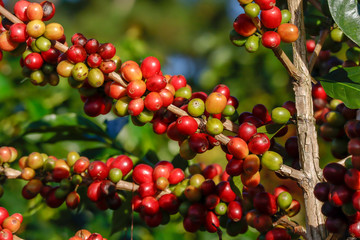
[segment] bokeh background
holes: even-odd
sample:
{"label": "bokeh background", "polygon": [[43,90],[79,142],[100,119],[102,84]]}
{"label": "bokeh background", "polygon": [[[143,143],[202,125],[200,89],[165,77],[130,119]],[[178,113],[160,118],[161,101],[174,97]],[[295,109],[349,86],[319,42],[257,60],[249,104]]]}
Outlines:
{"label": "bokeh background", "polygon": [[[238,97],[240,104],[237,112],[250,111],[255,104],[261,103],[270,109],[282,105],[285,101],[294,99],[288,75],[271,51],[261,47],[256,54],[247,53],[245,49],[234,47],[228,39],[234,18],[242,11],[236,0],[67,0],[53,0],[56,7],[56,15],[51,21],[63,24],[68,41],[74,33],[81,32],[88,38],[95,38],[102,42],[111,42],[117,47],[117,54],[123,61],[132,60],[139,62],[147,56],[156,56],[161,61],[163,74],[183,74],[195,91],[204,91],[208,93],[219,83],[229,85],[232,95]],[[177,143],[168,140],[166,136],[158,136],[153,133],[150,125],[139,127],[135,126],[125,118],[118,118],[112,114],[91,119],[84,114],[82,102],[77,91],[69,87],[67,81],[63,79],[57,87],[48,86],[42,87],[34,86],[22,76],[18,57],[5,53],[4,59],[0,63],[0,145],[8,145],[15,146],[23,156],[35,151],[42,152],[64,159],[69,151],[76,151],[92,159],[105,159],[112,155],[126,153],[139,161],[172,160],[178,154],[179,148]],[[0,200],[0,205],[9,209],[10,213],[19,212],[24,213],[24,221],[19,236],[28,240],[56,240],[67,239],[82,227],[100,233],[109,239],[130,239],[130,214],[113,217],[113,211],[100,211],[83,197],[81,207],[75,211],[67,210],[65,204],[58,209],[52,209],[46,206],[40,197],[27,201],[21,197],[21,189],[25,182],[19,180],[6,182],[4,195]],[[134,220],[134,239],[218,239],[217,235],[203,232],[196,234],[185,233],[179,216],[173,216],[170,224],[153,229],[146,228],[135,213]],[[275,187],[274,183],[288,185],[296,198],[301,201],[301,194],[296,185],[288,181],[281,181],[272,173],[262,171],[262,182],[270,193]],[[217,163],[226,166],[225,154],[219,149],[214,149],[196,157],[192,162]],[[55,114],[59,125],[65,124],[67,128],[46,127],[43,123],[45,115]],[[241,239],[255,239],[257,235],[255,230],[251,229]],[[329,161],[328,148],[320,146],[324,161]],[[291,58],[291,44],[281,45]],[[16,1],[5,1],[7,9],[12,9]],[[303,210],[296,219],[299,223],[304,223]],[[284,1],[278,1],[277,5],[285,5]],[[228,237],[225,232],[224,239],[239,239]],[[38,133],[41,127],[45,128],[44,132]],[[97,131],[89,133],[96,126]],[[279,143],[284,143],[284,139],[280,139]],[[117,233],[110,236],[112,231]],[[104,134],[99,136],[98,131]]]}

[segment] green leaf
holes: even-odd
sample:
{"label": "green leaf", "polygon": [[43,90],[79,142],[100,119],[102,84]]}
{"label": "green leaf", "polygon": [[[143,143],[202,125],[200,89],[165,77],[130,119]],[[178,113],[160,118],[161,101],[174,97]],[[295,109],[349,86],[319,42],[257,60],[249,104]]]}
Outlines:
{"label": "green leaf", "polygon": [[263,133],[267,135],[269,139],[272,139],[276,134],[278,132],[287,124],[267,124],[269,125],[264,125],[256,129],[258,133]]}
{"label": "green leaf", "polygon": [[231,189],[232,189],[234,193],[238,196],[241,196],[242,194],[241,190],[243,186],[241,179],[241,177],[239,176],[234,176],[232,177],[231,177],[229,182],[230,182]]}
{"label": "green leaf", "polygon": [[179,168],[183,170],[184,172],[185,170],[188,166],[189,165],[187,160],[183,159],[180,155],[181,154],[178,154],[173,158],[172,163],[175,168]]}
{"label": "green leaf", "polygon": [[132,194],[134,193],[132,193],[127,192],[125,196],[125,201],[123,200],[122,206],[118,209],[114,211],[113,210],[112,224],[111,235],[123,230],[130,226],[131,222],[131,217],[132,211],[131,202]]}
{"label": "green leaf", "polygon": [[360,25],[359,6],[357,0],[328,0],[330,12],[333,18],[336,23],[345,34],[348,37],[357,44],[360,45],[360,29],[358,26]]}
{"label": "green leaf", "polygon": [[149,150],[145,155],[143,160],[151,165],[155,165],[156,163],[160,161],[155,151],[151,150]]}
{"label": "green leaf", "polygon": [[74,113],[69,113],[67,114],[62,114],[58,115],[54,114],[47,115],[42,118],[38,121],[32,122],[27,126],[25,130],[25,134],[30,133],[53,132],[62,132],[68,130],[73,130],[73,128],[80,130],[87,131],[88,133],[92,133],[102,137],[109,138],[105,131],[93,122],[85,118]]}
{"label": "green leaf", "polygon": [[359,99],[360,93],[360,67],[352,67],[350,68],[340,68],[330,73],[319,79],[325,91],[329,96],[333,98],[342,100],[347,107],[353,109],[360,108],[360,97]]}

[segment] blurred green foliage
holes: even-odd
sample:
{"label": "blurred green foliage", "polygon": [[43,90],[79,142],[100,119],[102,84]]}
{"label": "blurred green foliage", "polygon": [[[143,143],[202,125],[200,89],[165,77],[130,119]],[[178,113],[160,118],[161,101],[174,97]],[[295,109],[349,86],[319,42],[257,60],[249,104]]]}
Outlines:
{"label": "blurred green foliage", "polygon": [[[255,54],[248,54],[244,48],[237,48],[230,43],[229,36],[233,20],[241,11],[236,0],[223,1],[215,0],[55,0],[56,14],[52,22],[60,22],[64,27],[68,41],[74,33],[80,32],[89,38],[95,38],[102,42],[112,42],[117,47],[117,53],[123,61],[134,60],[138,62],[145,57],[151,55],[158,57],[162,64],[163,74],[184,74],[194,91],[203,91],[210,92],[216,84],[223,83],[229,86],[232,94],[238,98],[240,103],[238,112],[251,111],[254,105],[260,103],[271,109],[293,98],[288,75],[271,51],[262,48]],[[93,159],[104,159],[112,155],[126,153],[137,159],[148,160],[146,153],[151,150],[155,152],[160,160],[171,160],[179,151],[178,143],[169,141],[165,136],[158,136],[153,133],[151,126],[137,127],[124,120],[118,121],[113,114],[90,119],[82,111],[83,105],[77,91],[69,87],[67,81],[62,79],[58,87],[36,87],[22,77],[18,57],[5,53],[4,59],[0,64],[0,144],[16,146],[22,156],[34,151],[42,152],[64,159],[69,151],[77,151]],[[70,211],[64,206],[58,209],[47,208],[39,197],[27,202],[21,196],[22,181],[7,181],[5,196],[0,199],[0,205],[9,209],[10,213],[19,212],[24,213],[25,219],[20,236],[28,240],[43,239],[54,240],[67,239],[79,229],[84,228],[109,236],[112,226],[112,211],[100,211],[84,197],[80,210]],[[205,233],[193,234],[185,233],[177,215],[170,224],[153,229],[147,229],[135,213],[134,224],[134,239],[217,239],[217,235]],[[225,167],[226,161],[223,153],[219,149],[197,156],[198,161],[209,163],[217,162]],[[110,239],[130,239],[130,219],[126,224],[127,229],[113,235]],[[265,185],[271,190],[276,186],[267,184],[269,178],[274,179],[274,173],[264,172],[262,177]],[[257,235],[255,231],[250,230],[241,239],[255,239]],[[50,114],[58,119],[49,126],[45,124]],[[301,198],[296,185],[286,181],[296,193],[295,198]],[[33,126],[46,128],[42,133],[31,131]],[[5,1],[10,10],[16,1]],[[281,46],[289,53],[290,45]],[[118,134],[113,135],[114,129],[121,130]],[[224,239],[232,239],[225,234]],[[301,215],[298,220],[303,221]]]}

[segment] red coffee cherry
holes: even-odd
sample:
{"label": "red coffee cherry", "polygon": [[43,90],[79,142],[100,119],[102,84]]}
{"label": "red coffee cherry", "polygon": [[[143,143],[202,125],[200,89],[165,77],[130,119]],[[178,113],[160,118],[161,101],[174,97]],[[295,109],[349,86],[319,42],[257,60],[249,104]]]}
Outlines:
{"label": "red coffee cherry", "polygon": [[344,181],[344,177],[347,171],[347,169],[343,166],[337,163],[329,163],[324,167],[323,172],[324,178],[329,182],[336,185],[338,184],[342,184]]}
{"label": "red coffee cherry", "polygon": [[146,80],[146,86],[147,90],[152,91],[158,92],[164,88],[167,84],[166,78],[164,76],[156,74],[157,75],[155,75],[151,77]]}
{"label": "red coffee cherry", "polygon": [[238,135],[240,138],[247,142],[249,141],[252,136],[256,133],[257,133],[257,129],[255,125],[249,122],[244,122],[239,126]]}
{"label": "red coffee cherry", "polygon": [[226,172],[231,176],[239,176],[243,171],[243,162],[245,162],[241,159],[232,158],[228,163],[226,167]]}
{"label": "red coffee cherry", "polygon": [[323,202],[328,201],[329,197],[330,188],[329,183],[325,182],[317,183],[314,189],[314,194],[317,199]]}
{"label": "red coffee cherry", "polygon": [[233,28],[234,28],[236,32],[245,37],[248,37],[255,33],[257,29],[253,22],[251,18],[245,14],[240,14],[235,20],[233,24]]}
{"label": "red coffee cherry", "polygon": [[218,228],[219,228],[220,224],[219,218],[216,216],[214,212],[210,211],[208,211],[205,218],[205,222],[204,224],[207,231],[212,233],[217,232]]}
{"label": "red coffee cherry", "polygon": [[181,118],[180,116],[176,122],[176,126],[178,130],[181,134],[187,135],[191,135],[195,133],[197,131],[198,127],[198,125],[196,121],[193,117],[189,116],[182,116]]}
{"label": "red coffee cherry", "polygon": [[17,17],[22,21],[26,22],[29,21],[29,20],[26,13],[27,8],[30,3],[29,1],[21,0],[22,1],[17,1],[14,6],[14,12]]}
{"label": "red coffee cherry", "polygon": [[40,54],[35,52],[33,53],[28,54],[24,60],[24,65],[28,68],[32,70],[37,70],[41,68],[43,64],[43,60]]}
{"label": "red coffee cherry", "polygon": [[227,101],[230,97],[230,91],[229,87],[224,84],[218,84],[220,85],[215,86],[212,92],[218,92],[222,94],[226,97]]}
{"label": "red coffee cherry", "polygon": [[98,201],[101,197],[102,196],[101,185],[102,181],[98,180],[93,181],[88,187],[87,191],[87,195],[90,200],[94,202]]}
{"label": "red coffee cherry", "polygon": [[144,81],[140,80],[134,80],[129,83],[126,89],[127,95],[133,99],[141,97],[145,92],[146,90],[146,85]]}
{"label": "red coffee cherry", "polygon": [[175,75],[171,77],[169,83],[173,86],[175,91],[181,88],[186,87],[187,83],[187,82],[186,78],[182,75]]}
{"label": "red coffee cherry", "polygon": [[244,140],[240,138],[234,137],[228,142],[227,147],[228,150],[230,154],[232,154],[235,158],[239,159],[243,159],[244,158],[249,154],[249,150],[248,146]]}
{"label": "red coffee cherry", "polygon": [[3,222],[8,216],[9,218],[9,214],[8,212],[4,207],[0,207],[0,224],[1,226]]}
{"label": "red coffee cherry", "polygon": [[26,41],[28,37],[28,35],[26,31],[26,24],[22,23],[16,23],[12,25],[11,24],[9,31],[9,36],[11,40],[11,41],[21,43]]}
{"label": "red coffee cherry", "polygon": [[260,212],[263,213],[270,215],[276,214],[278,206],[277,208],[277,206],[275,197],[271,194],[267,192],[260,192],[256,194],[253,200],[254,207]]}
{"label": "red coffee cherry", "polygon": [[232,220],[236,222],[240,221],[241,220],[243,211],[242,208],[241,204],[237,201],[231,201],[228,205],[227,212],[227,216]]}
{"label": "red coffee cherry", "polygon": [[159,203],[160,208],[166,211],[170,214],[174,214],[177,213],[180,205],[180,201],[179,200],[175,195],[171,193],[172,194],[166,194],[160,197],[158,201]]}
{"label": "red coffee cherry", "polygon": [[138,184],[150,182],[153,182],[153,169],[151,166],[144,164],[140,164],[135,167],[132,175],[134,182]]}
{"label": "red coffee cherry", "polygon": [[144,198],[143,197],[141,204],[142,213],[149,215],[153,215],[157,213],[159,210],[159,204],[157,200],[153,197],[152,196],[148,196]]}
{"label": "red coffee cherry", "polygon": [[279,27],[281,23],[282,17],[282,15],[280,10],[278,7],[274,7],[268,10],[262,10],[260,14],[260,18],[262,23],[266,28],[273,29]]}
{"label": "red coffee cherry", "polygon": [[321,85],[320,83],[313,85],[312,92],[313,99],[314,98],[320,98],[324,100],[327,100],[327,95],[325,91]]}
{"label": "red coffee cherry", "polygon": [[315,40],[311,39],[310,39],[306,41],[306,44],[307,52],[312,53],[315,49],[316,44]]}
{"label": "red coffee cherry", "polygon": [[86,60],[87,56],[87,54],[85,50],[82,46],[78,45],[73,45],[67,50],[66,54],[69,61],[74,63],[83,62]]}
{"label": "red coffee cherry", "polygon": [[159,93],[157,92],[151,92],[145,97],[144,102],[145,106],[148,110],[152,111],[156,111],[160,109],[163,105],[163,102],[161,97]]}
{"label": "red coffee cherry", "polygon": [[161,69],[161,66],[159,61],[157,58],[150,56],[148,57],[146,57],[142,62],[140,67],[141,69],[142,74],[145,79],[147,79],[159,73]]}
{"label": "red coffee cherry", "polygon": [[102,180],[106,178],[107,178],[109,172],[109,168],[108,167],[104,162],[98,161],[93,161],[95,162],[91,162],[88,168],[88,172],[91,178],[95,180]]}
{"label": "red coffee cherry", "polygon": [[223,202],[230,202],[235,200],[236,196],[236,195],[232,190],[230,186],[230,183],[226,181],[222,181],[216,186],[216,190],[218,195]]}
{"label": "red coffee cherry", "polygon": [[266,134],[262,133],[256,133],[249,141],[248,145],[249,149],[249,151],[255,154],[262,154],[269,150],[271,144],[269,139]]}
{"label": "red coffee cherry", "polygon": [[276,0],[255,0],[255,3],[258,4],[261,10],[268,10],[272,8],[276,5]]}
{"label": "red coffee cherry", "polygon": [[185,177],[185,175],[183,171],[179,168],[174,168],[170,173],[170,175],[168,179],[169,183],[173,185],[173,184],[177,184],[182,181]]}
{"label": "red coffee cherry", "polygon": [[275,48],[279,46],[281,42],[281,39],[279,34],[273,31],[268,31],[263,34],[262,41],[263,46],[267,48]]}
{"label": "red coffee cherry", "polygon": [[116,53],[116,49],[114,45],[110,43],[103,43],[105,44],[101,44],[101,46],[99,48],[97,53],[101,56],[102,59],[107,60],[108,60],[114,57]]}
{"label": "red coffee cherry", "polygon": [[99,51],[100,43],[95,39],[88,39],[85,45],[84,46],[85,49],[88,54],[97,53],[98,49]]}

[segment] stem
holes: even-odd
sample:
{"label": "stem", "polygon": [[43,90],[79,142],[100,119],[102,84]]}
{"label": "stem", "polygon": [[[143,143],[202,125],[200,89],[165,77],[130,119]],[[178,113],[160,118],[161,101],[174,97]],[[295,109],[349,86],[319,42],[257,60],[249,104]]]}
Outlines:
{"label": "stem", "polygon": [[309,63],[309,72],[311,73],[318,57],[324,43],[329,33],[329,30],[327,29],[322,31],[321,31],[319,40],[318,41],[315,47],[314,51],[311,56]]}
{"label": "stem", "polygon": [[16,179],[20,178],[21,174],[21,171],[18,171],[18,170],[6,167],[0,166],[0,176],[3,175],[5,175],[7,179]]}
{"label": "stem", "polygon": [[283,164],[278,171],[275,171],[279,174],[285,177],[287,177],[296,181],[300,184],[301,184],[301,181],[306,177],[304,173],[301,171],[295,169],[284,164]]}
{"label": "stem", "polygon": [[300,73],[298,81],[293,81],[293,87],[295,94],[295,101],[297,112],[297,128],[298,140],[300,163],[302,170],[306,177],[302,180],[301,184],[304,194],[304,198],[306,213],[306,228],[309,238],[307,239],[325,239],[326,235],[324,224],[324,217],[321,213],[321,208],[322,204],[316,198],[313,193],[313,190],[316,184],[322,180],[322,172],[319,166],[319,152],[317,138],[317,134],[315,126],[315,120],[313,116],[313,103],[311,93],[312,86],[311,83],[311,76],[306,63],[306,43],[304,22],[303,15],[303,0],[288,0],[288,6],[292,16],[292,22],[299,28],[299,38],[293,45],[293,52],[294,64]]}

